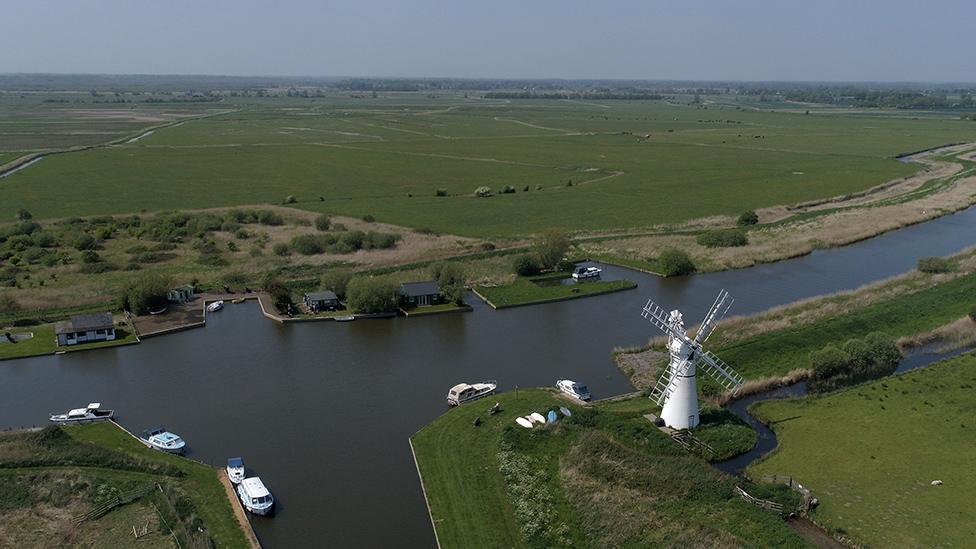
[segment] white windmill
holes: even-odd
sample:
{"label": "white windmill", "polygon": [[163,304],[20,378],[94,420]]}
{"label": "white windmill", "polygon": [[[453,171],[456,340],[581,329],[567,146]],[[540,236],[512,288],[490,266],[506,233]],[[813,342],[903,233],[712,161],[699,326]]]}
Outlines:
{"label": "white windmill", "polygon": [[733,300],[729,293],[722,289],[701,325],[694,339],[688,336],[680,311],[674,310],[668,313],[649,299],[641,315],[667,334],[670,363],[649,396],[663,406],[661,416],[667,426],[677,429],[691,429],[699,424],[699,410],[696,386],[696,367],[712,376],[722,387],[735,393],[744,379],[719,358],[702,347],[717,323],[731,307]]}

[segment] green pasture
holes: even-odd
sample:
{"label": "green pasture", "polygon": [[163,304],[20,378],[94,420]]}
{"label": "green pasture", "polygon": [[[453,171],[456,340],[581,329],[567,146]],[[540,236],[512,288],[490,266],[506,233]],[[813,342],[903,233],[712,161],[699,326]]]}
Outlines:
{"label": "green pasture", "polygon": [[476,287],[477,292],[498,309],[510,307],[596,295],[634,288],[638,285],[630,280],[597,281],[568,285],[539,286],[530,279],[519,277],[510,284],[497,286],[480,286]]}
{"label": "green pasture", "polygon": [[[898,153],[972,139],[976,125],[951,118],[822,113],[767,112],[730,106],[697,107],[654,101],[489,100],[450,94],[430,99],[421,94],[385,94],[379,98],[355,97],[239,99],[205,107],[233,112],[167,127],[135,143],[50,157],[0,183],[0,218],[24,207],[41,218],[280,202],[294,194],[298,208],[353,216],[372,215],[382,221],[462,235],[496,237],[523,236],[551,226],[587,231],[640,227],[848,193],[914,172],[918,168],[890,158]],[[31,135],[44,135],[42,121],[60,136],[59,123],[104,131],[105,141],[133,127],[117,119],[80,119],[75,105],[10,105],[0,101],[0,152],[31,149]],[[204,106],[169,106],[180,114],[202,114]],[[493,187],[496,197],[475,198],[472,191],[481,186]],[[509,184],[518,190],[511,194],[496,194]],[[66,184],[85,192],[63,193]]]}
{"label": "green pasture", "polygon": [[[975,404],[972,395],[976,380],[976,356],[967,354],[935,365],[824,396],[758,403],[751,410],[775,430],[780,446],[768,458],[748,469],[755,479],[767,475],[789,476],[811,489],[820,502],[813,516],[832,530],[852,538],[855,542],[874,547],[961,547],[971,545],[976,536],[976,510],[971,501],[976,482],[971,466],[976,461]],[[943,485],[931,485],[932,480],[941,480]]]}

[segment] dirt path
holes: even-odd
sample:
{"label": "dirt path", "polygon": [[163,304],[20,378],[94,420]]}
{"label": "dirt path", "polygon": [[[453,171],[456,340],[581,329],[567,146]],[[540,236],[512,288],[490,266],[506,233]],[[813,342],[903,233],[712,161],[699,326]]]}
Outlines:
{"label": "dirt path", "polygon": [[236,492],[232,484],[229,480],[224,469],[218,469],[218,476],[222,484],[241,529],[244,533],[250,548],[255,549],[260,549],[261,547],[259,540],[254,532],[242,506],[239,502]]}

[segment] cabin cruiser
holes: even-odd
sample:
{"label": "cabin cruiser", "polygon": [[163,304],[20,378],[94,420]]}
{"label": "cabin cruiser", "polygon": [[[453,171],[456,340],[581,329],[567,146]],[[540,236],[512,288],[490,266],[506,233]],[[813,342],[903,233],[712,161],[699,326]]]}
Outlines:
{"label": "cabin cruiser", "polygon": [[63,414],[52,414],[49,419],[53,422],[61,424],[84,423],[111,419],[114,414],[114,410],[104,410],[100,409],[101,403],[91,403],[85,408],[73,409]]}
{"label": "cabin cruiser", "polygon": [[447,396],[448,405],[454,406],[492,394],[497,388],[497,384],[494,380],[485,382],[472,384],[462,383],[458,384],[451,388]]}
{"label": "cabin cruiser", "polygon": [[244,508],[251,513],[261,515],[268,515],[272,513],[274,503],[274,499],[259,477],[250,477],[242,480],[237,488],[237,492]]}
{"label": "cabin cruiser", "polygon": [[573,397],[583,401],[590,401],[591,396],[586,386],[567,379],[560,380],[557,380],[556,385],[557,389]]}
{"label": "cabin cruiser", "polygon": [[596,278],[600,278],[602,271],[602,269],[590,266],[578,266],[572,274],[572,279],[577,280]]}
{"label": "cabin cruiser", "polygon": [[236,485],[241,483],[245,476],[245,468],[243,460],[241,457],[233,457],[228,459],[226,468],[226,472],[229,480]]}
{"label": "cabin cruiser", "polygon": [[207,311],[214,312],[222,309],[225,303],[221,300],[210,303],[207,307]]}
{"label": "cabin cruiser", "polygon": [[179,454],[183,452],[186,445],[184,440],[176,434],[167,431],[161,426],[144,431],[140,438],[148,445],[153,448],[170,453]]}

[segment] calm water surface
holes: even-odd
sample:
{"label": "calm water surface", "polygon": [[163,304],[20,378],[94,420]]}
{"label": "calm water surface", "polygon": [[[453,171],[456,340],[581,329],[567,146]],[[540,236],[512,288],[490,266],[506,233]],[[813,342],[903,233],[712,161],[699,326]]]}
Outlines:
{"label": "calm water surface", "polygon": [[418,318],[335,323],[325,322],[282,325],[263,319],[256,304],[230,305],[210,317],[206,328],[150,339],[139,346],[0,362],[0,428],[43,424],[48,414],[97,400],[117,410],[120,422],[132,431],[160,423],[181,434],[190,443],[190,457],[221,465],[230,456],[243,455],[250,470],[263,478],[279,501],[277,517],[253,519],[256,532],[266,547],[324,546],[429,548],[435,543],[406,439],[445,410],[445,391],[456,382],[498,379],[501,389],[553,384],[560,376],[587,382],[596,399],[633,390],[611,362],[612,347],[640,344],[657,333],[638,316],[645,299],[652,298],[667,308],[681,307],[690,325],[699,321],[721,287],[729,290],[736,299],[732,314],[747,314],[806,297],[855,287],[912,269],[918,257],[949,254],[976,242],[976,210],[969,210],[844,248],[750,269],[663,280],[608,266],[604,278],[628,277],[640,282],[637,290],[553,304],[494,311],[470,297],[474,313]]}

